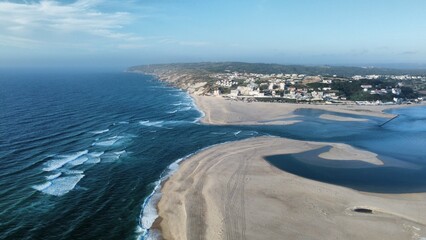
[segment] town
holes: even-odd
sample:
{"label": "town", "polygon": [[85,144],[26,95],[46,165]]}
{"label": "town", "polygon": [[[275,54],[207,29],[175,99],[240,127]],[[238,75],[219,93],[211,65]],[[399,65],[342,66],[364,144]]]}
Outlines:
{"label": "town", "polygon": [[229,98],[251,101],[262,101],[306,103],[347,104],[371,105],[394,104],[406,104],[417,103],[426,99],[414,91],[413,87],[424,85],[426,84],[426,76],[398,75],[355,75],[351,77],[344,77],[335,75],[329,76],[315,75],[317,76],[311,76],[303,74],[291,74],[287,73],[269,74],[233,72],[227,70],[223,73],[214,73],[209,76],[213,85],[209,94],[218,96],[219,95]]}

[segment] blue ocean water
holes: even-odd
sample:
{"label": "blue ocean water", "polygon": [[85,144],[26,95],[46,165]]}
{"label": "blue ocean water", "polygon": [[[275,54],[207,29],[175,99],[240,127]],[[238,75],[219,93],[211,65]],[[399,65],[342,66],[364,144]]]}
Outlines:
{"label": "blue ocean water", "polygon": [[186,93],[166,86],[150,77],[131,73],[84,74],[24,73],[4,74],[0,80],[0,236],[6,239],[136,239],[142,203],[151,192],[161,173],[174,161],[204,147],[217,143],[251,136],[252,132],[244,131],[236,136],[234,128],[220,128],[215,135],[215,128],[198,125],[197,119],[201,116]]}
{"label": "blue ocean water", "polygon": [[177,166],[176,162],[193,153],[211,145],[262,135],[273,135],[305,140],[348,143],[354,146],[376,152],[385,158],[391,156],[424,167],[426,139],[425,108],[414,108],[397,110],[401,117],[383,127],[377,127],[384,119],[372,118],[367,122],[336,122],[317,118],[325,111],[311,110],[299,110],[295,118],[305,121],[293,125],[283,126],[208,126],[197,123],[202,114],[197,110],[189,96],[181,90],[169,87],[149,76],[129,73],[85,73],[1,72],[0,77],[0,235],[2,239],[132,239],[143,238],[155,217],[155,202],[159,197],[152,192],[158,186],[160,178],[166,178]]}

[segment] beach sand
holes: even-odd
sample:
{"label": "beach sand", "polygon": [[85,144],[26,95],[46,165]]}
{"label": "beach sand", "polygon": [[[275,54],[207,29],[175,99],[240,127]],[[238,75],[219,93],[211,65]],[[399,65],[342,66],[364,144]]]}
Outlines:
{"label": "beach sand", "polygon": [[[328,143],[310,142],[271,137],[260,137],[246,140],[218,145],[203,151],[182,162],[179,170],[165,182],[161,191],[162,196],[158,204],[159,217],[154,225],[161,230],[165,239],[291,239],[414,239],[426,240],[426,193],[400,194],[383,194],[362,192],[344,187],[311,180],[285,172],[271,165],[264,159],[268,156],[302,152],[327,146],[331,146],[329,151],[321,153],[319,157],[326,160],[316,162],[312,159],[309,164],[322,164],[329,167],[342,166],[341,162],[345,161],[345,167],[355,168],[384,165],[383,161],[374,153],[358,149],[342,143]],[[206,124],[225,125],[284,125],[297,123],[297,109],[309,108],[330,111],[317,117],[337,121],[369,121],[364,116],[390,118],[394,116],[382,111],[399,106],[318,105],[253,102],[249,103],[216,97],[192,95],[196,105],[206,114],[201,121]],[[394,159],[386,159],[386,165],[413,168],[417,167]],[[361,213],[353,210],[357,208],[372,210],[372,213]],[[334,113],[348,113],[356,116],[342,116]]]}
{"label": "beach sand", "polygon": [[[283,125],[295,123],[299,121],[291,118],[298,116],[293,112],[299,109],[313,109],[324,110],[332,112],[341,113],[352,114],[360,116],[369,116],[387,118],[395,117],[393,115],[382,112],[387,109],[403,107],[408,105],[391,105],[371,106],[349,105],[326,105],[304,104],[278,103],[256,102],[247,103],[247,102],[232,100],[220,97],[191,95],[199,108],[205,113],[205,117],[201,121],[208,124],[223,125]],[[327,113],[320,116],[323,119],[338,121],[367,121],[367,119],[360,118],[344,117]]]}
{"label": "beach sand", "polygon": [[[384,239],[388,240],[415,239],[426,239],[426,219],[426,193],[406,194],[380,194],[360,192],[347,188],[306,179],[277,169],[263,159],[267,156],[301,152],[331,145],[333,148],[322,157],[330,159],[357,159],[377,165],[384,164],[372,153],[357,149],[347,145],[299,141],[281,138],[267,137],[259,137],[246,140],[218,145],[201,152],[184,161],[177,172],[164,184],[158,207],[160,217],[156,224],[161,230],[165,239],[314,239]],[[356,207],[371,209],[373,213],[361,213],[353,211]]]}

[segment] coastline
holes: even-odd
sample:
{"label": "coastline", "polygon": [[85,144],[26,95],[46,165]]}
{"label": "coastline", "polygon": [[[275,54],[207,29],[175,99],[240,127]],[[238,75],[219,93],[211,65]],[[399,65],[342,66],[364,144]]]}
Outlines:
{"label": "coastline", "polygon": [[[197,201],[213,204],[211,208],[219,211],[209,213],[197,210],[200,216],[213,215],[217,218],[223,218],[226,212],[218,210],[218,205],[224,204],[206,193],[210,187],[215,187],[214,192],[222,191],[226,186],[218,184],[221,182],[210,181],[207,185],[198,183],[202,179],[194,179],[189,183],[185,180],[187,175],[183,174],[190,164],[197,161],[197,166],[203,162],[202,158],[208,158],[212,151],[222,151],[224,156],[233,155],[226,159],[215,160],[217,167],[222,166],[226,160],[237,160],[234,154],[224,154],[230,152],[247,156],[252,153],[248,147],[254,144],[246,141],[257,141],[264,138],[254,138],[247,140],[219,144],[202,149],[178,161],[179,168],[160,180],[160,190],[161,198],[155,203],[158,213],[158,217],[152,225],[152,229],[157,232],[161,232],[165,239],[188,239],[188,236],[203,237],[210,239],[225,239],[232,235],[237,237],[239,233],[226,233],[230,235],[226,238],[223,226],[208,232],[199,225],[218,226],[224,221],[194,218],[187,216],[188,212]],[[292,124],[298,122],[294,118],[298,109],[309,109],[326,110],[328,114],[322,114],[320,118],[337,121],[369,121],[364,116],[384,118],[391,118],[395,115],[382,112],[389,109],[424,105],[359,106],[353,105],[320,105],[298,104],[272,103],[232,101],[220,97],[206,96],[201,96],[196,93],[187,91],[201,116],[198,120],[201,124],[224,125],[279,125]],[[265,177],[267,179],[272,173],[288,179],[292,183],[297,181],[302,184],[315,182],[315,188],[324,188],[337,193],[343,190],[348,193],[343,195],[337,200],[348,201],[348,197],[358,193],[368,203],[370,196],[376,203],[390,199],[394,202],[404,202],[405,206],[413,202],[420,202],[426,199],[426,194],[378,194],[364,193],[343,187],[313,181],[284,172],[273,167],[262,158],[257,155],[257,161],[270,167]],[[403,231],[388,237],[388,239],[401,239],[408,232],[412,239],[420,234],[425,235],[423,230],[426,225],[426,220],[414,214],[426,209],[424,204],[419,205],[421,209],[417,209],[409,216],[404,215],[404,208],[400,208],[399,212],[391,210],[399,204],[393,203],[385,209],[381,207],[372,207],[364,203],[351,208],[364,207],[374,210],[375,214],[373,218],[374,228],[379,228],[381,218],[388,218],[401,224],[397,226],[403,226]],[[359,153],[348,145],[338,147],[337,144],[333,151],[326,154],[331,162],[343,159],[342,151],[348,154]],[[359,214],[352,211],[350,206],[344,209],[344,214],[336,216],[343,219],[347,224],[352,225],[359,220],[344,219],[348,216],[353,216]],[[192,197],[174,196],[174,194],[189,191],[193,187],[198,187],[198,194],[207,199],[197,200],[197,194],[191,194]],[[166,215],[185,205],[189,205],[180,213],[187,218],[176,219],[174,216]],[[371,164],[379,165],[384,164],[379,160],[374,158],[373,153],[369,153],[363,157],[369,158]],[[241,145],[242,151],[230,151],[228,146],[234,144]],[[315,189],[314,188],[296,193],[311,195],[314,199]],[[266,229],[260,231],[272,231],[270,238],[262,236],[265,239],[275,239],[285,233],[281,232],[273,238],[273,229]],[[351,229],[358,232],[369,226],[362,225]],[[367,238],[377,238],[383,236],[379,234],[361,236]],[[336,115],[332,113],[352,114],[355,118]],[[295,216],[291,216],[292,221],[298,219],[294,224],[303,220]],[[262,147],[271,151],[270,142]],[[337,199],[324,199],[321,203],[334,201]],[[312,235],[306,235],[315,239],[322,239],[328,235],[316,238]],[[271,196],[276,199],[285,198],[281,195]],[[245,229],[256,228],[255,224],[248,227],[244,225]],[[268,187],[263,191],[272,191],[274,187]],[[255,199],[262,196],[256,194],[250,197]],[[318,222],[320,228],[328,228],[323,224]],[[209,179],[222,177],[207,175]],[[283,141],[296,141],[288,139],[278,138]],[[260,236],[253,237],[249,235],[248,239],[256,239]],[[354,233],[341,233],[337,234],[347,234],[351,237]],[[303,145],[308,145],[313,143],[303,142]],[[222,235],[214,235],[217,230]],[[340,226],[346,230],[348,225]],[[252,213],[260,210],[251,209]],[[267,226],[267,220],[262,225]],[[396,224],[388,227],[395,228]],[[193,175],[200,175],[194,171]],[[275,222],[268,222],[273,226]],[[289,235],[293,239],[296,235]],[[298,229],[303,232],[307,229]],[[343,239],[359,239],[357,238],[347,238]],[[319,208],[326,207],[318,205]],[[241,221],[234,219],[230,221]],[[179,182],[175,178],[180,178]]]}
{"label": "coastline", "polygon": [[[250,103],[226,99],[221,97],[213,96],[202,96],[194,94],[190,94],[197,106],[206,115],[201,119],[201,123],[217,125],[280,125],[293,124],[299,120],[292,119],[298,116],[294,112],[300,109],[307,109],[324,110],[330,112],[321,118],[325,119],[339,121],[368,121],[361,116],[377,117],[389,119],[396,116],[383,111],[392,109],[410,107],[426,106],[426,104],[398,105],[365,106],[353,105],[325,105],[282,103],[252,102]],[[337,116],[332,113],[341,114],[350,114],[359,118]]]}
{"label": "coastline", "polygon": [[200,123],[216,125],[284,125],[296,123],[299,120],[290,120],[296,116],[294,112],[300,109],[305,109],[324,110],[332,114],[325,114],[320,118],[336,121],[367,121],[367,119],[336,116],[332,113],[348,114],[362,117],[365,116],[390,119],[396,116],[385,112],[387,110],[412,107],[426,106],[426,101],[419,104],[372,105],[320,104],[282,103],[260,102],[248,102],[226,99],[220,96],[208,96],[204,94],[206,90],[204,87],[205,82],[195,81],[193,77],[189,74],[182,74],[172,71],[146,72],[138,70],[131,70],[132,73],[149,75],[164,83],[182,90],[186,91],[193,100],[195,108],[203,114],[200,119]]}
{"label": "coastline", "polygon": [[[218,145],[199,152],[181,163],[179,168],[164,184],[161,198],[158,204],[159,218],[157,222],[165,239],[325,239],[330,236],[338,236],[342,239],[418,239],[426,234],[426,217],[423,213],[426,209],[426,193],[404,194],[383,194],[362,192],[343,187],[315,181],[304,178],[279,170],[264,160],[265,156],[302,152],[330,144],[338,151],[328,152],[329,158],[339,159],[339,154],[350,155],[352,159],[365,159],[365,154],[354,148],[347,149],[348,145],[301,141],[272,137],[260,137]],[[372,213],[355,212],[355,208],[370,209]],[[372,160],[372,164],[381,164]]]}

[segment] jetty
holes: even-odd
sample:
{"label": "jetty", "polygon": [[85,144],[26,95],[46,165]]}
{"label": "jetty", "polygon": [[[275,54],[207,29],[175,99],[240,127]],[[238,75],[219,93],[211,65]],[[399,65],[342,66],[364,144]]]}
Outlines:
{"label": "jetty", "polygon": [[379,125],[379,127],[381,127],[395,119],[400,116],[399,114],[397,115],[385,122]]}

